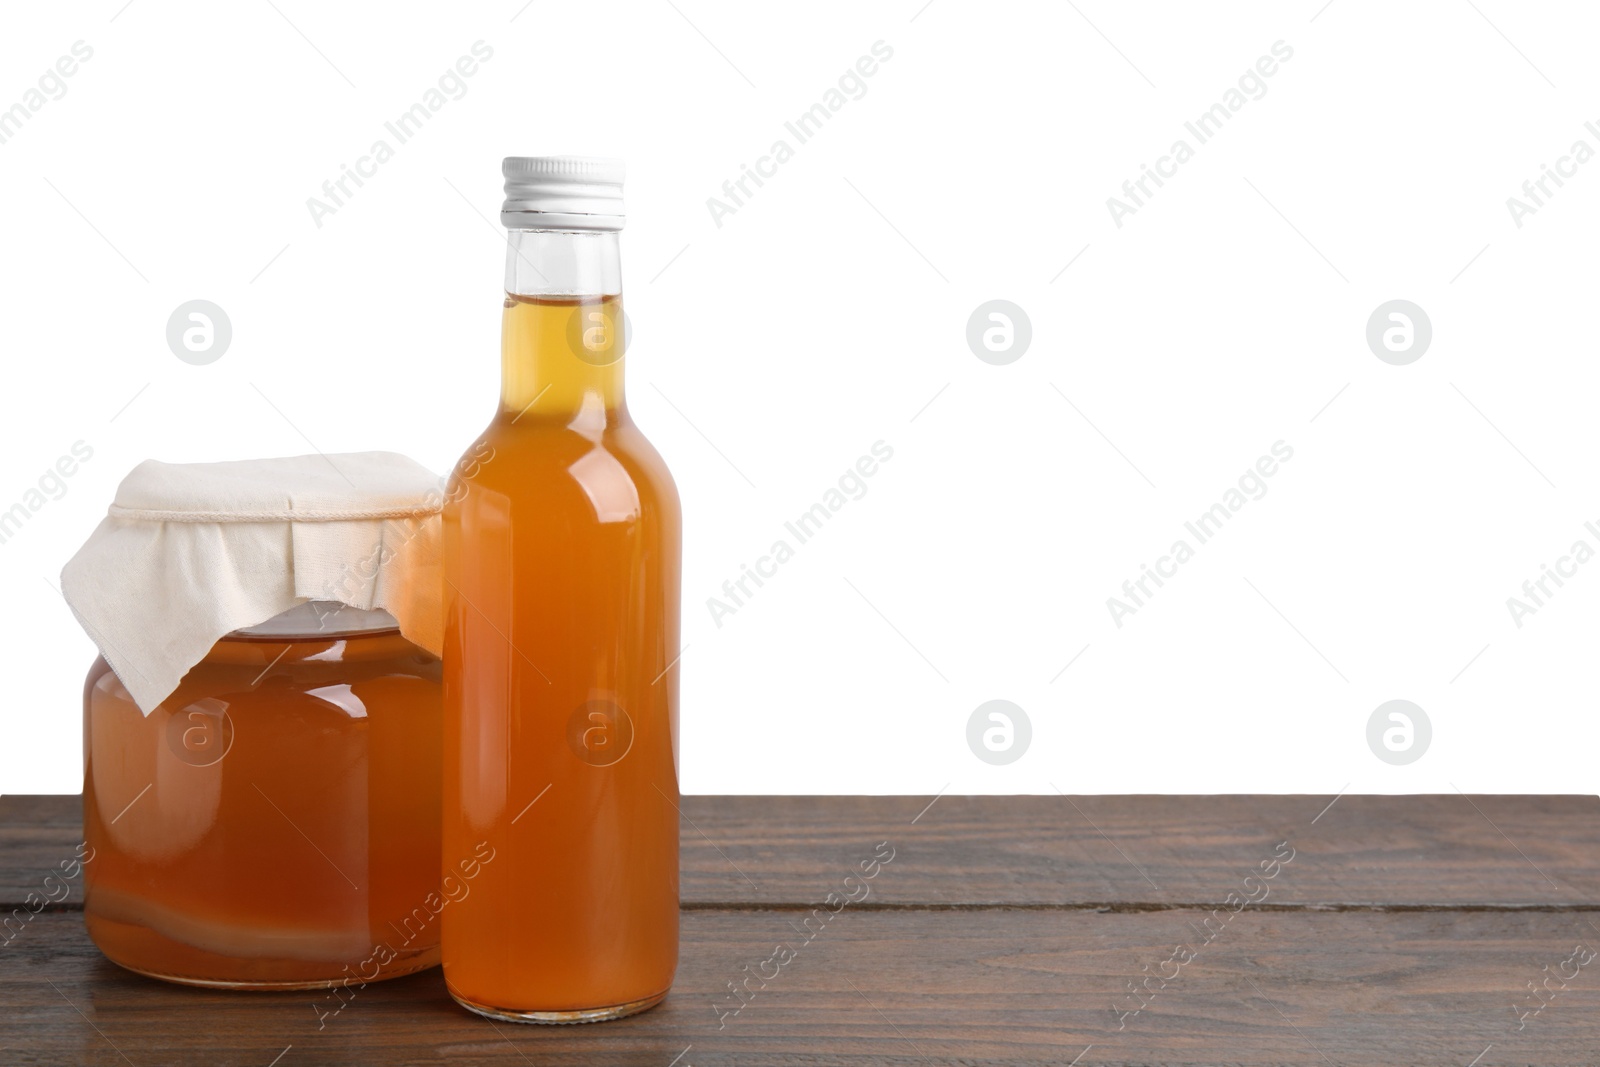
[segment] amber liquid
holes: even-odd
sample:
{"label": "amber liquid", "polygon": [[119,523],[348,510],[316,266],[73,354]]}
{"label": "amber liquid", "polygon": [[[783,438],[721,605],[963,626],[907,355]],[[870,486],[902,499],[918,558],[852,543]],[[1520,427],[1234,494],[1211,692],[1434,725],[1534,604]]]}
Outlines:
{"label": "amber liquid", "polygon": [[111,960],[135,971],[180,982],[229,987],[294,988],[395,977],[438,962],[440,663],[392,631],[337,639],[229,638],[220,642],[160,707],[145,717],[103,659],[91,671],[86,692],[85,838],[93,857],[84,865],[86,926],[93,940]]}
{"label": "amber liquid", "polygon": [[451,993],[468,1007],[507,1019],[560,1022],[613,1017],[647,1007],[664,996],[674,976],[678,947],[678,795],[676,754],[681,532],[677,491],[662,460],[630,419],[622,401],[621,308],[618,297],[565,299],[507,296],[503,320],[503,396],[499,413],[452,477],[444,514],[446,601],[444,788],[444,864],[486,839],[497,851],[466,900],[444,912],[443,965]]}

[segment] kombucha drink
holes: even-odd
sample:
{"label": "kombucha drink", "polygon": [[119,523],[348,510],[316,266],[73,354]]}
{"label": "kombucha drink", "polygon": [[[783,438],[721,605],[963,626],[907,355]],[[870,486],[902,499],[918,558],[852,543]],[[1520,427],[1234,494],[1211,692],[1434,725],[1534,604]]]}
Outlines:
{"label": "kombucha drink", "polygon": [[673,981],[678,951],[678,794],[676,754],[681,532],[678,495],[663,461],[630,419],[623,397],[623,323],[616,219],[612,228],[578,228],[592,220],[565,215],[551,221],[570,229],[512,229],[502,323],[502,393],[497,414],[452,476],[444,514],[446,597],[443,863],[447,869],[484,840],[496,851],[467,898],[444,912],[442,956],[449,991],[463,1006],[492,1017],[525,1022],[582,1022],[621,1017],[659,1003]]}
{"label": "kombucha drink", "polygon": [[145,717],[103,658],[90,670],[85,693],[85,920],[90,937],[111,961],[143,974],[188,984],[232,988],[321,988],[393,977],[436,965],[440,931],[439,810],[440,662],[391,629],[329,636],[231,636],[220,641],[161,705]]}

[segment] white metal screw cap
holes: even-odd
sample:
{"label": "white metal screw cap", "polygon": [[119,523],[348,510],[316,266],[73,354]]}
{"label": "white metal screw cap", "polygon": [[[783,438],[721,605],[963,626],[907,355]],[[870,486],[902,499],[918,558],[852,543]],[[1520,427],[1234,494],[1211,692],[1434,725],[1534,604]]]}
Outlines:
{"label": "white metal screw cap", "polygon": [[509,229],[620,231],[624,224],[622,192],[625,170],[623,161],[611,158],[574,156],[549,156],[541,157],[506,157],[502,163],[506,197],[501,213],[501,222]]}

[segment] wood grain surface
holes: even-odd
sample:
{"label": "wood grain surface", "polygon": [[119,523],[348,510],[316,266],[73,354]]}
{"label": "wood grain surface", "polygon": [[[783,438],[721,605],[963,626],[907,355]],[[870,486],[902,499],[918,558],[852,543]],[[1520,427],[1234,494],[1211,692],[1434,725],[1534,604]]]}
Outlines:
{"label": "wood grain surface", "polygon": [[[695,796],[682,798],[682,899],[686,905],[798,905],[820,898],[832,873],[845,873],[884,839],[901,849],[899,877],[873,897],[879,905],[1136,906],[1218,903],[1276,842],[1290,840],[1300,852],[1295,876],[1273,890],[1273,905],[1402,907],[1439,905],[1529,907],[1600,902],[1600,796],[1467,796],[1455,794],[1407,796],[1032,796],[994,797]],[[0,796],[0,903],[19,901],[81,841],[80,800],[74,796]]]}
{"label": "wood grain surface", "polygon": [[[1579,964],[1600,941],[1600,797],[1416,796],[1404,797],[1160,797],[888,797],[685,797],[683,956],[673,993],[662,1007],[629,1020],[582,1027],[538,1028],[489,1023],[453,1005],[437,971],[367,987],[320,1027],[314,993],[244,994],[190,990],[136,977],[103,960],[87,938],[73,898],[31,917],[0,951],[0,1064],[227,1064],[290,1067],[301,1064],[611,1064],[662,1067],[841,1064],[1273,1065],[1411,1065],[1590,1067],[1600,1064],[1600,956]],[[0,798],[0,901],[21,900],[77,844],[76,798]],[[895,851],[864,897],[831,913],[812,910],[882,841]],[[779,943],[795,950],[784,966],[765,965]]]}

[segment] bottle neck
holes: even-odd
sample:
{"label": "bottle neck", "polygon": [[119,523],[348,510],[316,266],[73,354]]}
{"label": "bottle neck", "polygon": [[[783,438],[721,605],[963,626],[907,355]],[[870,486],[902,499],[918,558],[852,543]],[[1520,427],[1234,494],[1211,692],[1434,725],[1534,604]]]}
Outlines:
{"label": "bottle neck", "polygon": [[514,421],[559,420],[563,425],[590,424],[601,427],[626,415],[623,395],[625,342],[618,233],[514,230],[509,233],[502,339],[502,414]]}

